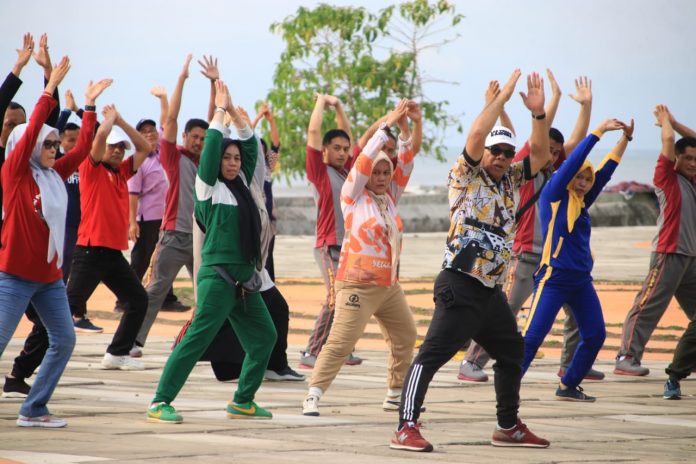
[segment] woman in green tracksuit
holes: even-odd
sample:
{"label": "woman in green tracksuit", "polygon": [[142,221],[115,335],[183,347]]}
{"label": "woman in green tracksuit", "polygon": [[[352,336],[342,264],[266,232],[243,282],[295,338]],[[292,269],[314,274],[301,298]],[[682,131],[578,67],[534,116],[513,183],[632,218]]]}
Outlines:
{"label": "woman in green tracksuit", "polygon": [[[228,319],[246,353],[234,398],[227,406],[228,417],[270,419],[272,414],[252,401],[262,381],[276,338],[276,332],[271,318],[259,293],[240,293],[223,276],[245,283],[254,275],[260,254],[260,217],[248,187],[253,174],[258,153],[257,141],[247,123],[232,105],[227,87],[219,79],[216,83],[215,112],[206,136],[195,185],[195,218],[206,233],[202,251],[202,265],[197,277],[198,297],[196,313],[188,330],[169,358],[164,368],[155,396],[147,413],[148,422],[181,423],[183,419],[171,404],[184,384],[194,366],[220,329],[224,321]],[[230,114],[241,140],[223,139],[223,121],[225,112]]]}

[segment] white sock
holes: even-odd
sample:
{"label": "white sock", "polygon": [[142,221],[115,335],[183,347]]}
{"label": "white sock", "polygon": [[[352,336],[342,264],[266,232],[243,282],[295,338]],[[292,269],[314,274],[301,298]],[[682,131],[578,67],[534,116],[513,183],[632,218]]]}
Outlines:
{"label": "white sock", "polygon": [[387,391],[387,396],[393,398],[395,397],[400,398],[400,397],[402,393],[402,389],[393,389],[389,388]]}
{"label": "white sock", "polygon": [[323,392],[319,387],[310,387],[308,392],[308,396],[315,396],[319,398],[320,400],[321,396],[322,398]]}

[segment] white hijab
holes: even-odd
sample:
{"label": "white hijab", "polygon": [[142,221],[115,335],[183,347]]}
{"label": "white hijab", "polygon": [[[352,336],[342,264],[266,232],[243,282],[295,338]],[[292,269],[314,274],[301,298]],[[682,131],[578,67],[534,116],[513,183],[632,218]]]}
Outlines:
{"label": "white hijab", "polygon": [[[40,163],[40,157],[43,143],[49,134],[53,133],[58,137],[58,131],[54,128],[44,124],[40,131],[32,151],[29,163],[32,172],[32,176],[39,188],[41,200],[41,212],[49,230],[47,261],[49,263],[57,256],[57,268],[61,268],[63,260],[63,253],[68,197],[64,182],[60,175],[51,168],[43,168]],[[7,159],[14,155],[14,149],[25,133],[28,124],[22,124],[15,127],[8,139],[6,147]]]}

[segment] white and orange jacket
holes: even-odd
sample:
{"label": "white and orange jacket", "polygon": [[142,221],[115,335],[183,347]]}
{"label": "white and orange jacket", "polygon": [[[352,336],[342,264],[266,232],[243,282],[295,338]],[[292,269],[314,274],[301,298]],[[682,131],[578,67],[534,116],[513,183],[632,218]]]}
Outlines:
{"label": "white and orange jacket", "polygon": [[[398,281],[398,272],[400,249],[392,250],[388,235],[388,229],[378,205],[368,192],[366,185],[372,173],[373,162],[388,139],[387,134],[382,130],[378,130],[359,155],[350,171],[341,191],[341,206],[344,218],[345,234],[342,245],[336,280],[347,281],[384,286],[390,286]],[[394,220],[398,227],[399,245],[404,226],[396,209],[396,205],[404,191],[412,171],[414,155],[411,146],[411,139],[404,141],[399,138],[397,164],[386,194],[388,202],[386,211]]]}

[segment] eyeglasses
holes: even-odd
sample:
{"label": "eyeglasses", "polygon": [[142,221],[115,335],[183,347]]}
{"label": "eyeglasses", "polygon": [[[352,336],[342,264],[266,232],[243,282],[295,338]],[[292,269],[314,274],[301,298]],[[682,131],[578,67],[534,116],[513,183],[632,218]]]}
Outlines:
{"label": "eyeglasses", "polygon": [[126,149],[126,144],[123,142],[119,142],[115,144],[108,144],[108,147],[113,150],[117,149],[117,148],[121,150],[121,151],[125,151]]}
{"label": "eyeglasses", "polygon": [[515,150],[513,149],[504,150],[498,146],[496,145],[490,147],[486,147],[494,157],[495,156],[502,154],[506,157],[504,158],[510,159],[514,158],[515,154]]}
{"label": "eyeglasses", "polygon": [[44,140],[42,145],[44,149],[48,150],[53,149],[57,150],[61,147],[61,142],[57,140],[54,141],[50,140]]}

